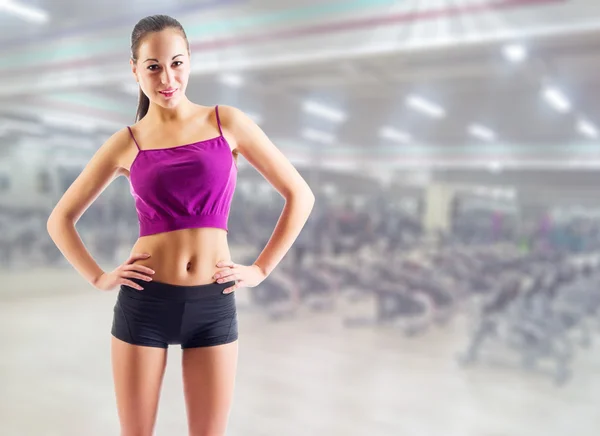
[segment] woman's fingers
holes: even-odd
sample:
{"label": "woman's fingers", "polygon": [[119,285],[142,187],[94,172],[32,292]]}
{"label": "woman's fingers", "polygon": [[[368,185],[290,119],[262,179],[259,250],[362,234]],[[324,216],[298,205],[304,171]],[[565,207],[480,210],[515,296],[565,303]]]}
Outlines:
{"label": "woman's fingers", "polygon": [[223,291],[224,294],[228,294],[243,286],[244,285],[244,281],[240,281],[235,284],[234,285],[227,288]]}
{"label": "woman's fingers", "polygon": [[237,275],[238,271],[234,269],[229,268],[227,269],[218,271],[213,277],[215,279],[231,279],[237,277]]}
{"label": "woman's fingers", "polygon": [[135,278],[147,281],[151,281],[152,277],[132,271],[123,271],[121,275],[123,276],[121,277]]}
{"label": "woman's fingers", "polygon": [[130,280],[124,279],[122,279],[119,283],[133,288],[139,290],[143,290],[143,288],[134,282]]}
{"label": "woman's fingers", "polygon": [[148,267],[142,265],[136,264],[132,264],[134,265],[126,265],[124,266],[124,270],[131,271],[137,271],[142,273],[151,274],[155,274],[155,271]]}
{"label": "woman's fingers", "polygon": [[219,267],[227,267],[232,268],[236,266],[232,261],[219,261],[216,266]]}
{"label": "woman's fingers", "polygon": [[126,264],[130,264],[138,260],[145,259],[149,258],[151,255],[147,253],[134,253],[129,257],[125,263]]}

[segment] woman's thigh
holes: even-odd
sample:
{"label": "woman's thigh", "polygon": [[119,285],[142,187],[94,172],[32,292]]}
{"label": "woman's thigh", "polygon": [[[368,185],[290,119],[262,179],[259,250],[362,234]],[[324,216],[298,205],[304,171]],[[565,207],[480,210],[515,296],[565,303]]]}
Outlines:
{"label": "woman's thigh", "polygon": [[121,436],[136,435],[134,436],[152,435],[156,419],[160,392],[166,364],[167,352],[166,348],[132,345],[113,336],[111,340],[111,353],[113,376],[119,418],[121,426]]}
{"label": "woman's thigh", "polygon": [[225,435],[228,419],[233,397],[238,355],[238,340],[222,345],[184,349],[182,358],[184,390],[190,434],[190,436]]}

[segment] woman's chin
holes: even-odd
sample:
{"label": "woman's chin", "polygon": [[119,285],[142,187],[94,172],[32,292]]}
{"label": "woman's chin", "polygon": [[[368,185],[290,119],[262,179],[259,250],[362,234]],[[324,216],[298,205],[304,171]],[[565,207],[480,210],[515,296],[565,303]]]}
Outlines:
{"label": "woman's chin", "polygon": [[179,98],[173,98],[166,100],[162,98],[159,98],[154,102],[158,105],[162,107],[167,109],[176,107],[181,101],[181,99]]}

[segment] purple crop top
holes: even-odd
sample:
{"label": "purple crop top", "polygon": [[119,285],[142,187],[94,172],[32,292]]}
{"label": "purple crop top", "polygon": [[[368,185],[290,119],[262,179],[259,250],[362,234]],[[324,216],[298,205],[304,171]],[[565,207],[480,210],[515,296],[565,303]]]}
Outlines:
{"label": "purple crop top", "polygon": [[139,151],[130,168],[130,190],[134,199],[139,221],[140,237],[153,234],[189,228],[212,227],[228,230],[227,225],[231,201],[236,187],[237,168],[229,145],[222,132],[217,105],[215,109],[220,136],[201,141],[169,148],[141,150],[129,126],[129,131]]}

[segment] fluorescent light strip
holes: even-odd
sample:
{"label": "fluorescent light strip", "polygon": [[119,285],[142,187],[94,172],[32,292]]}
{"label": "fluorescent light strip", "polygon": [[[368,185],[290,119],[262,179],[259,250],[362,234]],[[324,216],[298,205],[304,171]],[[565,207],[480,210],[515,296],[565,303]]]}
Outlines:
{"label": "fluorescent light strip", "polygon": [[3,10],[27,21],[38,23],[45,23],[49,21],[49,16],[47,12],[41,9],[28,6],[19,3],[14,1],[8,0],[0,0],[0,11]]}
{"label": "fluorescent light strip", "polygon": [[137,96],[139,96],[139,93],[140,87],[138,84],[132,83],[127,82],[127,83],[122,84],[121,89],[122,89],[129,94]]}
{"label": "fluorescent light strip", "polygon": [[503,167],[502,163],[501,163],[497,161],[493,161],[488,164],[488,168],[490,172],[494,173],[498,173],[502,171]]}
{"label": "fluorescent light strip", "polygon": [[219,81],[224,84],[231,87],[238,88],[244,85],[245,81],[241,75],[230,73],[225,73],[227,74],[223,74],[219,77]]}
{"label": "fluorescent light strip", "polygon": [[49,126],[73,129],[86,132],[90,132],[94,130],[98,127],[98,123],[89,119],[85,119],[78,117],[68,116],[70,117],[45,114],[40,116],[43,123]]}
{"label": "fluorescent light strip", "polygon": [[78,149],[89,149],[93,148],[96,144],[92,139],[83,137],[72,137],[74,136],[56,134],[51,136],[46,139],[47,144],[53,147],[66,147]]}
{"label": "fluorescent light strip", "polygon": [[580,119],[577,124],[577,128],[580,133],[591,138],[597,138],[598,136],[598,132],[595,126],[588,122],[582,119]]}
{"label": "fluorescent light strip", "polygon": [[29,134],[35,134],[42,135],[46,133],[46,129],[41,124],[33,122],[17,120],[0,119],[0,129],[6,132],[13,131]]}
{"label": "fluorescent light strip", "polygon": [[325,132],[309,128],[307,128],[302,131],[302,136],[307,139],[323,143],[329,144],[334,143],[335,139],[334,135]]}
{"label": "fluorescent light strip", "polygon": [[426,100],[421,97],[414,95],[409,95],[406,100],[406,104],[410,107],[427,115],[436,118],[440,118],[445,117],[446,114],[444,109],[440,106]]}
{"label": "fluorescent light strip", "polygon": [[379,136],[385,139],[388,139],[400,142],[405,143],[409,142],[411,140],[411,136],[408,134],[397,130],[393,128],[388,126],[383,126],[379,131]]}
{"label": "fluorescent light strip", "polygon": [[503,47],[503,51],[504,55],[509,61],[517,63],[523,61],[527,56],[527,52],[524,46],[519,44],[509,44]]}
{"label": "fluorescent light strip", "polygon": [[483,196],[501,198],[509,199],[513,199],[517,196],[514,188],[506,188],[498,187],[494,188],[485,186],[477,186],[472,190],[475,194]]}
{"label": "fluorescent light strip", "polygon": [[311,100],[303,101],[302,107],[303,111],[307,112],[307,113],[321,117],[333,122],[340,123],[344,122],[347,117],[344,113],[340,111]]}
{"label": "fluorescent light strip", "polygon": [[491,130],[481,125],[473,124],[469,126],[468,130],[471,135],[487,141],[491,141],[495,140],[495,133]]}
{"label": "fluorescent light strip", "polygon": [[544,89],[543,94],[544,97],[551,106],[558,111],[564,113],[569,112],[571,108],[571,105],[567,98],[556,88],[552,87],[548,87]]}

